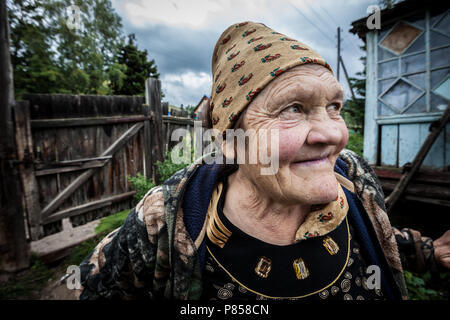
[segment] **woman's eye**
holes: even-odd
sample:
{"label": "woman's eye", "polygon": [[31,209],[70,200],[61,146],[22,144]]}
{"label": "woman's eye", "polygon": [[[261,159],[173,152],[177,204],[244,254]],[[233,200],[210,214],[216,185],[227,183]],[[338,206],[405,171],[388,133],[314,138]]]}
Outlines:
{"label": "woman's eye", "polygon": [[330,104],[332,105],[327,106],[327,111],[329,111],[336,112],[340,110],[340,105],[336,103],[334,104]]}
{"label": "woman's eye", "polygon": [[301,112],[301,106],[297,105],[293,105],[291,106],[290,106],[283,110],[284,111],[286,112],[299,113]]}

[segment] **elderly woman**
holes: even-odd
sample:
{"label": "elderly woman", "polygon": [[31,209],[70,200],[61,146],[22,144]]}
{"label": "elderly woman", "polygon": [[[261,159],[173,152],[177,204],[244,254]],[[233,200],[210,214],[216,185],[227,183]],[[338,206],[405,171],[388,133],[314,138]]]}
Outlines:
{"label": "elderly woman", "polygon": [[[246,22],[230,26],[220,37],[214,50],[212,63],[213,83],[208,117],[213,128],[226,138],[230,128],[252,130],[261,138],[260,132],[276,130],[279,139],[276,145],[258,140],[248,141],[243,150],[237,149],[235,143],[223,142],[222,149],[228,163],[236,157],[237,152],[248,152],[254,145],[271,155],[276,148],[277,171],[262,175],[261,169],[268,166],[260,161],[235,164],[206,164],[201,159],[151,190],[131,212],[122,227],[108,235],[85,260],[81,266],[83,290],[80,299],[113,298],[223,299],[401,299],[407,296],[398,247],[405,252],[402,263],[421,262],[420,267],[434,263],[432,241],[411,230],[397,231],[391,227],[384,206],[384,196],[374,173],[365,161],[352,152],[344,148],[348,140],[348,131],[340,114],[343,100],[343,91],[326,62],[309,47],[258,23]],[[427,246],[417,246],[422,239]]]}

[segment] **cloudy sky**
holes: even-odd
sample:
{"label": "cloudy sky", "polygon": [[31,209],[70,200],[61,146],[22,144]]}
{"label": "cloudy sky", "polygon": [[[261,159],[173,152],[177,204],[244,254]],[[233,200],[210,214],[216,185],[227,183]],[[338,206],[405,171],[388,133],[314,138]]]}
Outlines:
{"label": "cloudy sky", "polygon": [[[206,0],[112,0],[113,6],[122,19],[126,34],[135,33],[140,49],[147,49],[151,59],[155,59],[161,78],[162,89],[165,94],[165,100],[176,106],[185,105],[196,105],[204,94],[210,96],[211,86],[211,56],[217,39],[228,26],[237,22],[250,21],[261,22],[279,32],[303,42],[312,47],[328,61],[334,70],[336,69],[337,41],[336,28],[341,26],[341,53],[349,75],[353,76],[364,67],[358,58],[364,54],[358,47],[364,43],[358,37],[350,33],[351,22],[366,15],[367,7],[378,2],[378,0]],[[346,89],[347,87],[342,70],[340,80]],[[347,96],[351,95],[347,89]]]}

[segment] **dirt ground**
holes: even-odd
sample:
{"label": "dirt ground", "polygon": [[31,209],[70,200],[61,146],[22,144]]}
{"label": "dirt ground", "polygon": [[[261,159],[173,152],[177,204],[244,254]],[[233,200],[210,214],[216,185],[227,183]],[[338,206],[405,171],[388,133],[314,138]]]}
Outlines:
{"label": "dirt ground", "polygon": [[[8,275],[4,278],[0,279],[0,299],[27,300],[77,300],[81,290],[72,290],[68,289],[66,282],[61,280],[66,273],[68,264],[64,257],[71,252],[66,252],[65,248],[74,246],[95,236],[95,228],[99,223],[99,219],[79,227],[73,228],[68,220],[63,220],[63,231],[31,243],[31,249],[34,255],[38,257],[42,262],[32,264],[29,269],[20,272],[13,275]],[[44,265],[45,260],[48,264]]]}
{"label": "dirt ground", "polygon": [[50,278],[47,283],[38,294],[36,299],[41,300],[78,300],[79,294],[80,294],[79,290],[71,290],[67,288],[67,284],[65,282],[61,282],[61,278],[65,275],[66,271],[62,267],[56,269],[55,275]]}

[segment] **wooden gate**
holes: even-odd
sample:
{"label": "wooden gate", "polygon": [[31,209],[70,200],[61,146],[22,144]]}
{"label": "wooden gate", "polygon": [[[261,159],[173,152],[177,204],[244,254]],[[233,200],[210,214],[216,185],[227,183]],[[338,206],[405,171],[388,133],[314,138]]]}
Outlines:
{"label": "wooden gate", "polygon": [[24,100],[17,103],[15,109],[16,139],[20,172],[25,196],[26,218],[29,239],[36,240],[62,230],[62,219],[69,219],[74,227],[133,206],[133,194],[126,176],[134,176],[139,172],[144,174],[144,165],[151,166],[151,150],[144,150],[151,145],[149,132],[144,132],[143,127],[151,128],[149,107],[144,104],[144,97],[115,96],[62,95],[31,94],[24,96]]}

